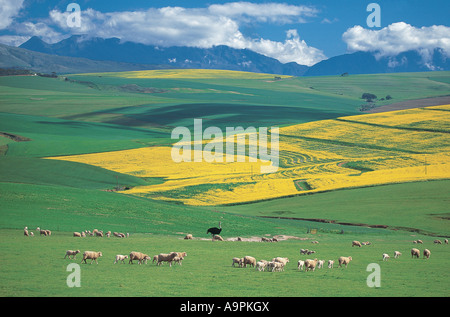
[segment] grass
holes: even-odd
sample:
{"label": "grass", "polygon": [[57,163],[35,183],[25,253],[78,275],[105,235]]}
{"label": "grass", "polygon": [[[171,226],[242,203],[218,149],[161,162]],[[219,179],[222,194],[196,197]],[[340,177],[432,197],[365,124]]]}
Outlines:
{"label": "grass", "polygon": [[[276,243],[236,242],[216,242],[197,240],[186,241],[176,237],[147,234],[136,234],[127,239],[107,238],[72,238],[70,232],[55,232],[49,237],[24,237],[21,230],[4,230],[0,231],[0,243],[3,250],[0,295],[5,296],[77,296],[90,297],[103,296],[126,297],[134,296],[207,297],[313,297],[370,296],[445,297],[450,295],[445,281],[450,277],[441,269],[442,262],[450,260],[446,245],[433,246],[431,259],[411,259],[409,253],[411,242],[401,237],[371,236],[373,245],[360,248],[351,248],[352,236],[332,235],[317,235],[313,237],[321,242],[313,248],[310,241],[289,240]],[[126,254],[136,249],[150,255],[177,250],[188,252],[181,266],[177,264],[170,267],[166,264],[159,267],[150,262],[145,265],[113,264],[115,254]],[[318,269],[314,272],[297,271],[296,260],[302,258],[299,254],[299,248],[306,248],[317,250],[317,258],[334,259],[342,255],[352,255],[353,259],[348,268]],[[103,255],[96,264],[81,264],[81,288],[69,288],[65,282],[69,274],[66,270],[68,263],[81,263],[80,253],[75,260],[63,259],[66,249],[93,250],[102,251]],[[259,259],[270,259],[276,256],[284,256],[291,259],[284,272],[259,272],[250,267],[246,268],[231,267],[231,258],[239,256],[252,255]],[[378,263],[381,269],[381,288],[369,288],[365,282],[369,274],[366,270],[368,263]],[[398,259],[392,259],[387,262],[381,261],[381,254],[387,252],[392,253],[396,249],[404,254]],[[27,254],[27,261],[16,261],[23,254]],[[427,238],[424,243],[429,245],[431,240]]]}
{"label": "grass", "polygon": [[[367,75],[343,77],[283,78],[275,81],[265,75],[231,72],[167,71],[155,73],[134,73],[134,78],[124,78],[124,74],[69,75],[70,80],[20,76],[0,77],[0,131],[31,139],[20,143],[0,136],[0,251],[0,296],[115,296],[213,296],[217,297],[390,296],[449,296],[446,265],[449,261],[448,245],[432,245],[435,236],[448,236],[448,180],[410,183],[344,190],[230,206],[197,207],[106,191],[118,185],[134,187],[170,188],[170,196],[207,192],[211,195],[234,190],[242,185],[252,186],[253,191],[234,193],[239,197],[255,195],[274,187],[299,193],[293,182],[289,185],[283,181],[296,180],[304,193],[315,185],[304,173],[335,173],[338,163],[349,162],[351,178],[362,177],[381,167],[396,164],[424,168],[418,155],[427,155],[428,173],[432,173],[433,155],[447,140],[425,139],[420,142],[404,142],[399,146],[375,143],[374,130],[397,131],[405,137],[417,132],[442,136],[449,130],[444,116],[428,113],[427,121],[413,119],[411,113],[396,117],[380,116],[378,123],[367,117],[352,117],[350,122],[333,119],[357,114],[363,92],[392,96],[394,101],[448,94],[449,72]],[[152,167],[150,174],[130,163],[135,173],[79,163],[62,161],[60,156],[108,152],[114,164],[130,162],[118,156],[123,150],[156,150],[171,146],[170,133],[174,126],[192,124],[194,115],[203,118],[205,125],[228,126],[287,126],[321,120],[334,123],[334,127],[360,126],[352,131],[372,131],[364,141],[369,146],[356,148],[357,138],[350,140],[334,129],[333,139],[322,142],[313,139],[326,131],[294,129],[290,141],[284,144],[281,161],[284,178],[277,183],[269,177],[260,180],[249,168],[233,166],[234,171],[244,175],[232,182],[219,181],[221,170],[207,166],[200,173],[208,182],[196,182],[179,166],[163,165],[164,156],[136,156]],[[142,251],[151,255],[172,251],[186,251],[188,255],[181,266],[129,265],[113,264],[115,254],[127,254],[132,251]],[[296,266],[300,248],[314,249],[318,258],[327,260],[350,255],[354,258],[347,269],[321,269],[314,272],[298,272]],[[82,261],[79,254],[76,261],[63,259],[66,249],[103,251],[99,264],[81,264],[81,288],[69,288],[66,283],[68,263]],[[251,268],[232,268],[231,258],[246,255],[268,260],[276,256],[287,256],[291,260],[284,272],[258,272]],[[221,220],[224,238],[286,235],[308,239],[267,243],[200,240],[207,237],[206,229],[216,225]],[[131,238],[73,238],[71,232],[95,229],[129,232]],[[367,266],[370,262],[381,265],[381,288],[375,289],[367,287]],[[432,255],[428,260],[410,258],[409,253],[415,239],[422,239]],[[32,230],[38,226],[53,231],[51,237],[24,237],[22,229],[27,226]],[[380,254],[394,250],[402,251],[403,257],[382,262]],[[185,192],[164,175],[169,168],[173,178],[184,177]],[[360,248],[351,248],[351,240],[371,241],[372,245]],[[389,229],[338,224],[342,222],[389,226]],[[289,218],[336,220],[329,223],[293,219]],[[181,240],[187,232],[193,234],[196,240]],[[294,169],[302,164],[312,167],[301,171]],[[361,155],[374,158],[369,163]],[[352,151],[352,160],[344,159]],[[46,160],[51,155],[59,160]]]}

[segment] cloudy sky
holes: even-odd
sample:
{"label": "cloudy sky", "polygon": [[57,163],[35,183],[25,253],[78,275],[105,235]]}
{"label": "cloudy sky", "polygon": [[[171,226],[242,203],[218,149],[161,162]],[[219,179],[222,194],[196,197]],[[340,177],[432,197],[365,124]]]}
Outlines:
{"label": "cloudy sky", "polygon": [[[450,0],[382,0],[374,1],[356,0],[319,0],[313,1],[291,0],[281,1],[259,0],[240,1],[172,0],[131,0],[127,1],[95,0],[62,1],[52,0],[0,0],[0,43],[17,46],[33,36],[38,36],[48,43],[55,43],[74,34],[85,34],[90,36],[107,38],[116,37],[122,40],[162,46],[181,46],[210,47],[214,45],[226,45],[236,48],[247,48],[279,60],[284,63],[292,61],[309,66],[329,57],[356,51],[377,51],[379,56],[392,56],[407,50],[417,50],[425,55],[438,46],[450,57],[450,29],[449,24]],[[366,6],[375,1],[380,6],[380,27],[367,25],[368,10]],[[69,26],[67,6],[71,3],[77,3],[81,9],[79,26]]]}

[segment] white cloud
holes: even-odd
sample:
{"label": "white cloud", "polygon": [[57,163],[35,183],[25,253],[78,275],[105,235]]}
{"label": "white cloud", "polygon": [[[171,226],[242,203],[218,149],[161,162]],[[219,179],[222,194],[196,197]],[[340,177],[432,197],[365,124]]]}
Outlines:
{"label": "white cloud", "polygon": [[0,38],[0,43],[3,44],[11,46],[15,46],[15,47],[19,46],[30,39],[30,36],[26,36],[8,35],[1,35]]}
{"label": "white cloud", "polygon": [[4,29],[11,25],[12,21],[13,23],[13,18],[16,17],[22,7],[24,0],[0,0],[0,30]]}
{"label": "white cloud", "polygon": [[311,65],[325,58],[321,50],[308,46],[304,41],[300,39],[296,30],[289,30],[285,42],[279,42],[261,38],[257,39],[245,37],[239,29],[239,23],[248,18],[255,18],[258,22],[285,23],[299,22],[305,17],[315,16],[316,11],[313,7],[297,6],[276,3],[256,4],[245,2],[236,2],[222,5],[212,5],[207,8],[196,8],[166,7],[157,9],[153,8],[142,11],[130,11],[103,13],[92,9],[88,9],[81,12],[81,28],[69,28],[67,24],[67,18],[70,13],[54,10],[50,11],[50,22],[69,33],[76,34],[86,34],[90,36],[107,38],[116,37],[124,41],[128,41],[161,46],[185,46],[209,48],[215,45],[227,45],[231,47],[240,49],[247,48],[270,57],[276,58],[285,63],[293,61],[306,65]]}
{"label": "white cloud", "polygon": [[439,25],[435,25],[428,27],[417,28],[406,23],[402,22],[397,22],[379,30],[375,30],[365,29],[360,26],[355,26],[347,30],[342,37],[347,46],[349,51],[354,51],[377,52],[377,57],[384,56],[394,56],[400,53],[411,50],[415,50],[419,52],[425,60],[431,56],[431,52],[436,48],[441,48],[450,58],[450,27]]}

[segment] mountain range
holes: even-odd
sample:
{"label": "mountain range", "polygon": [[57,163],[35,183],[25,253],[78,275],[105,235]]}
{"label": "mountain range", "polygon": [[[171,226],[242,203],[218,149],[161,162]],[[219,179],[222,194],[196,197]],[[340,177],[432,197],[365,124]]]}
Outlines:
{"label": "mountain range", "polygon": [[130,42],[122,42],[116,38],[87,38],[79,34],[53,44],[49,44],[36,37],[31,38],[17,48],[4,45],[0,45],[0,67],[11,67],[32,69],[39,72],[72,73],[175,68],[193,68],[234,70],[297,76],[312,76],[403,72],[415,72],[435,70],[450,70],[450,60],[442,49],[437,48],[428,56],[426,61],[417,51],[409,51],[401,53],[396,56],[384,57],[377,57],[377,52],[358,52],[336,56],[320,62],[310,67],[292,62],[284,64],[275,59],[257,53],[247,49],[236,49],[223,45],[206,48],[187,47],[181,46],[161,47]]}

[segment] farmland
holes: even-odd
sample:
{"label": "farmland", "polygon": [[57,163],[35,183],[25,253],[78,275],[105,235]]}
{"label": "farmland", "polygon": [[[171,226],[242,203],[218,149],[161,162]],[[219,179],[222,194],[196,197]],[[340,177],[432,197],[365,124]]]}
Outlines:
{"label": "farmland", "polygon": [[[303,78],[223,71],[166,70],[137,72],[82,74],[53,78],[30,76],[12,76],[0,77],[0,236],[1,251],[0,294],[4,296],[285,296],[449,296],[447,265],[449,261],[448,244],[434,245],[433,240],[448,237],[448,211],[450,106],[444,105],[365,115],[358,111],[363,93],[370,92],[380,96],[392,95],[394,102],[449,95],[449,72],[369,75]],[[193,118],[202,118],[205,126],[279,127],[279,169],[273,173],[261,173],[261,167],[269,164],[259,159],[255,162],[199,162],[174,163],[171,157],[172,144],[171,131],[178,126],[193,128]],[[154,254],[185,250],[188,255],[181,266],[113,264],[115,254],[128,254],[131,250]],[[98,265],[81,264],[81,288],[67,288],[67,263],[81,263],[82,253],[74,261],[63,258],[66,249],[103,251]],[[354,258],[347,268],[318,269],[314,272],[297,271],[300,248],[315,249],[317,258],[327,260],[350,255]],[[290,261],[283,272],[259,272],[252,268],[231,267],[231,258],[246,255],[268,260],[278,256],[289,257]],[[72,232],[95,229],[131,233],[129,238],[73,238]],[[371,288],[366,285],[368,263],[378,263],[381,268],[381,287]],[[223,242],[211,241],[205,230],[221,221]],[[411,259],[409,252],[413,246],[431,249],[431,259]],[[289,238],[275,243],[236,241],[237,237],[248,239],[275,236]],[[50,237],[39,236],[34,229],[39,226],[53,231]],[[371,245],[358,248],[351,247],[351,240],[372,241]],[[35,237],[24,237],[24,226],[35,232]],[[388,262],[380,260],[384,251],[392,256]],[[394,249],[404,253],[399,259],[393,259]],[[192,233],[195,240],[182,240],[186,233]],[[413,245],[412,240],[423,239],[424,245]],[[378,100],[377,106],[390,104],[387,100]]]}

